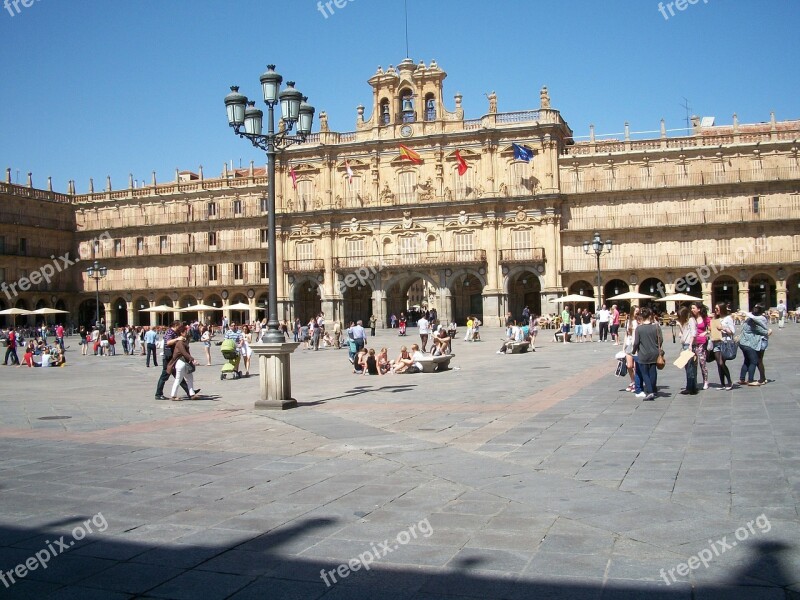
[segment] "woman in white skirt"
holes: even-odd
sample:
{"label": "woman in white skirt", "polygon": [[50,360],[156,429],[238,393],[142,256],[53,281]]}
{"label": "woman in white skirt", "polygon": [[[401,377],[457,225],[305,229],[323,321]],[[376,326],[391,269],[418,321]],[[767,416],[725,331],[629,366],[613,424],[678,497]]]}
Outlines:
{"label": "woman in white skirt", "polygon": [[240,348],[240,354],[244,363],[245,372],[244,376],[248,378],[250,369],[251,357],[253,352],[251,347],[252,339],[252,335],[249,327],[245,325],[242,329],[242,340]]}

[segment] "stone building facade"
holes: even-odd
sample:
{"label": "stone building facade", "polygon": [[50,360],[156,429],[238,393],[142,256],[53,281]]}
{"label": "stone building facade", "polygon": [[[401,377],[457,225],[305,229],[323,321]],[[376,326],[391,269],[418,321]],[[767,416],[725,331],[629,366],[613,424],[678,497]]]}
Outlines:
{"label": "stone building facade", "polygon": [[[517,316],[527,304],[535,314],[558,309],[550,300],[568,291],[602,299],[633,289],[654,295],[682,291],[702,297],[707,304],[724,300],[744,310],[759,300],[773,306],[780,300],[800,305],[800,167],[797,156],[800,121],[775,121],[719,127],[696,124],[686,136],[667,136],[666,129],[648,139],[632,139],[627,130],[617,139],[578,141],[543,87],[537,110],[499,112],[496,94],[490,94],[484,116],[465,120],[460,94],[449,111],[442,91],[446,75],[435,62],[417,64],[407,59],[394,68],[380,69],[368,80],[373,92],[370,109],[358,106],[355,132],[330,132],[325,113],[320,113],[318,134],[280,154],[276,182],[279,318],[307,318],[322,310],[328,319],[347,321],[376,315],[380,323],[414,305],[437,309],[440,319],[462,322],[472,313],[498,325],[508,310]],[[178,309],[199,302],[221,309],[185,317],[217,321],[225,314],[234,321],[262,317],[267,295],[266,171],[251,164],[249,169],[224,169],[220,176],[206,179],[202,172],[176,172],[174,182],[125,189],[63,195],[7,184],[0,189],[10,206],[30,206],[34,195],[66,212],[60,238],[45,236],[107,266],[109,275],[98,284],[107,323],[151,323],[159,318],[140,311],[162,304]],[[76,266],[71,285],[21,294],[2,306],[48,304],[57,294],[75,321],[89,322],[94,312],[94,283]],[[596,259],[582,250],[595,231],[614,242],[613,251],[600,259],[602,290],[597,288]],[[524,145],[535,153],[531,162],[516,160],[512,144]],[[400,156],[400,143],[420,155],[418,163]],[[459,156],[468,166],[465,175],[458,175]],[[246,312],[227,308],[244,303]]]}

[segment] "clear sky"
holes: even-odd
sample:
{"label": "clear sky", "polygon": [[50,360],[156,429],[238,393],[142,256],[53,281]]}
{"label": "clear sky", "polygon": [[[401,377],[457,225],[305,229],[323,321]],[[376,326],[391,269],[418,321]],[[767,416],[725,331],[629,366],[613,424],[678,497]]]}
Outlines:
{"label": "clear sky", "polygon": [[[129,173],[149,183],[153,169],[162,183],[174,179],[175,168],[195,171],[201,163],[207,177],[219,176],[224,162],[264,164],[265,155],[234,136],[227,126],[223,98],[233,83],[252,99],[260,97],[259,75],[273,62],[286,81],[292,79],[318,110],[326,110],[332,131],[354,131],[357,104],[371,105],[371,90],[366,81],[380,66],[396,65],[406,56],[403,0],[351,0],[324,17],[316,0],[79,0],[19,0],[17,7],[0,7],[0,45],[3,65],[0,122],[0,168],[12,167],[12,181],[23,183],[31,170],[35,187],[44,187],[50,174],[56,190],[65,192],[68,179],[76,179],[78,192],[86,192],[90,176],[99,191],[110,174],[114,189],[127,187]],[[540,86],[548,85],[552,102],[579,137],[594,123],[598,134],[620,132],[628,120],[633,131],[657,130],[662,116],[670,129],[685,127],[684,97],[695,115],[716,116],[718,124],[730,123],[735,111],[741,123],[767,121],[773,109],[779,120],[800,118],[798,64],[800,3],[795,0],[686,0],[683,11],[652,0],[408,0],[410,57],[416,62],[436,60],[446,73],[445,102],[452,111],[454,94],[461,91],[467,119],[486,113],[488,92],[496,90],[500,112],[538,108]]]}

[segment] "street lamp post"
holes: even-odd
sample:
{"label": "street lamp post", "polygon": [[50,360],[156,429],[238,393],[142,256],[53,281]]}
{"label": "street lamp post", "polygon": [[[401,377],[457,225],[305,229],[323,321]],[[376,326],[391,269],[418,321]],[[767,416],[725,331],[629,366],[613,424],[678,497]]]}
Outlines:
{"label": "street lamp post", "polygon": [[88,277],[95,280],[96,288],[96,315],[95,326],[99,327],[100,322],[99,311],[99,281],[107,276],[107,267],[101,266],[97,260],[94,260],[92,266],[88,267],[86,271]]}
{"label": "street lamp post", "polygon": [[[275,65],[268,65],[267,70],[260,78],[264,101],[268,108],[267,133],[262,133],[264,114],[234,86],[225,98],[228,121],[237,136],[247,139],[256,147],[266,151],[268,166],[267,197],[268,263],[268,320],[266,332],[262,333],[261,347],[257,344],[253,345],[254,352],[264,357],[260,369],[262,400],[256,403],[256,408],[290,408],[297,405],[291,397],[289,355],[298,345],[285,342],[285,337],[279,328],[277,309],[277,277],[275,203],[275,165],[277,152],[293,144],[304,142],[311,131],[315,109],[306,102],[307,98],[294,88],[294,82],[288,82],[284,90],[279,90],[283,79],[275,70]],[[275,127],[275,107],[280,104],[282,127],[276,134]],[[296,135],[290,134],[296,125]]]}
{"label": "street lamp post", "polygon": [[586,254],[590,254],[594,253],[596,260],[598,295],[598,309],[602,307],[603,301],[602,283],[600,265],[600,259],[601,255],[611,252],[613,243],[611,239],[607,239],[604,245],[599,232],[595,232],[592,241],[583,241],[583,249]]}

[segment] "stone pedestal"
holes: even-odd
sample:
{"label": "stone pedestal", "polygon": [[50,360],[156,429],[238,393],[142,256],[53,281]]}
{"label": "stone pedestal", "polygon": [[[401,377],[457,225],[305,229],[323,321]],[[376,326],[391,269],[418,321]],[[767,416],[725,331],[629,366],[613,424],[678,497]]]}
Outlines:
{"label": "stone pedestal", "polygon": [[254,354],[258,356],[259,365],[260,397],[255,403],[255,409],[282,410],[297,407],[297,401],[291,397],[291,381],[290,356],[298,347],[300,343],[291,342],[278,344],[260,343],[250,344]]}

